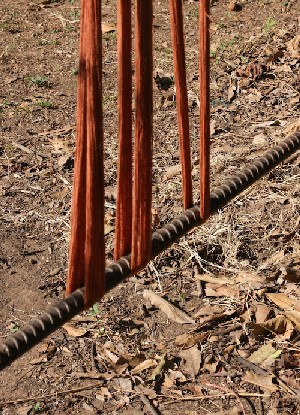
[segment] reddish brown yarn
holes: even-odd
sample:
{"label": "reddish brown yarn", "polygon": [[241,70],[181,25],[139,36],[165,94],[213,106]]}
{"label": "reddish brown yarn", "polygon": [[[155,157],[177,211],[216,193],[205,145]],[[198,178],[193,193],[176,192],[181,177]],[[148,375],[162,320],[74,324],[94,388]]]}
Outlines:
{"label": "reddish brown yarn", "polygon": [[192,188],[191,165],[190,148],[189,125],[188,108],[187,87],[186,80],[185,57],[183,22],[182,7],[182,0],[170,0],[170,9],[171,27],[172,43],[174,58],[174,69],[176,92],[177,115],[179,131],[180,147],[180,154],[182,177],[182,181],[183,201],[184,209],[190,208],[193,204]]}
{"label": "reddish brown yarn", "polygon": [[135,91],[136,95],[135,102],[136,115],[135,126],[135,148],[134,189],[133,212],[132,253],[132,268],[136,270],[145,266],[151,257],[151,212],[152,190],[152,163],[153,109],[153,60],[152,27],[153,23],[152,14],[152,1],[136,0],[135,5]]}
{"label": "reddish brown yarn", "polygon": [[70,253],[69,258],[69,271],[67,283],[67,295],[80,287],[85,286],[85,306],[88,307],[100,299],[104,292],[104,279],[105,259],[104,236],[104,182],[103,149],[102,102],[102,62],[101,29],[101,0],[81,0],[80,61],[78,84],[77,124],[77,133],[72,206]]}
{"label": "reddish brown yarn", "polygon": [[210,0],[200,0],[199,3],[199,65],[200,92],[200,215],[205,220],[209,217],[210,211],[210,40],[209,36],[210,10]]}
{"label": "reddish brown yarn", "polygon": [[118,90],[119,138],[118,173],[117,194],[117,203],[116,220],[115,243],[114,257],[116,261],[122,256],[130,253],[131,249],[132,213],[132,69],[131,56],[132,52],[131,43],[131,0],[118,0],[118,15],[117,19],[118,25]]}

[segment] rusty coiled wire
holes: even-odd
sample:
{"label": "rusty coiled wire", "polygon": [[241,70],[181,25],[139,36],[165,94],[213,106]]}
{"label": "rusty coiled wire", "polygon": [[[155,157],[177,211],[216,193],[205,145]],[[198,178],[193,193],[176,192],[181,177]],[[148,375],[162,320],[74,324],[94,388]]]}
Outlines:
{"label": "rusty coiled wire", "polygon": [[[76,291],[50,308],[41,315],[32,321],[22,330],[8,337],[0,346],[0,371],[7,366],[66,322],[84,309],[84,287]],[[235,197],[267,173],[273,168],[300,149],[300,132],[295,132],[273,148],[257,159],[211,193],[211,213],[215,213]],[[159,230],[155,231],[152,236],[152,259],[159,254],[195,227],[202,223],[200,216],[199,206],[195,205],[173,220],[168,224]],[[130,254],[111,264],[105,271],[106,293],[127,277],[133,273],[130,267]]]}

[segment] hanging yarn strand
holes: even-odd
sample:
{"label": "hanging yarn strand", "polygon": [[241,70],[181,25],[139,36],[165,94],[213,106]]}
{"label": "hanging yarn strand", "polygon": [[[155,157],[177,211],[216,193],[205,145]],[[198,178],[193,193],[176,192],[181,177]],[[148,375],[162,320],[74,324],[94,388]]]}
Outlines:
{"label": "hanging yarn strand", "polygon": [[80,56],[80,64],[78,82],[77,125],[77,131],[72,208],[69,272],[67,282],[67,295],[81,286],[85,285],[85,307],[89,307],[104,295],[105,252],[104,243],[104,181],[103,148],[102,101],[102,61],[101,16],[101,0],[81,0]]}
{"label": "hanging yarn strand", "polygon": [[183,201],[184,209],[190,208],[193,204],[190,149],[189,124],[188,110],[187,87],[186,80],[185,57],[184,35],[183,28],[182,0],[170,0],[170,11],[171,27],[172,45],[174,57],[174,71],[176,91],[176,99],[178,126],[179,130],[180,150],[180,156],[182,176],[182,181]]}
{"label": "hanging yarn strand", "polygon": [[117,16],[118,28],[117,32],[118,40],[118,92],[119,136],[118,176],[117,191],[116,229],[115,234],[115,248],[114,255],[115,261],[122,256],[127,254],[131,251],[132,211],[132,91],[131,34],[131,0],[118,0],[118,18]]}
{"label": "hanging yarn strand", "polygon": [[134,176],[133,218],[132,247],[132,269],[137,270],[145,266],[151,257],[151,227],[152,175],[152,161],[153,95],[153,60],[152,29],[153,21],[152,15],[153,9],[152,0],[135,0],[135,54],[136,58],[135,63],[135,104],[136,114],[135,127]]}
{"label": "hanging yarn strand", "polygon": [[210,0],[200,0],[199,3],[199,67],[200,93],[200,215],[205,220],[209,217],[210,211],[210,38],[209,34],[210,12]]}

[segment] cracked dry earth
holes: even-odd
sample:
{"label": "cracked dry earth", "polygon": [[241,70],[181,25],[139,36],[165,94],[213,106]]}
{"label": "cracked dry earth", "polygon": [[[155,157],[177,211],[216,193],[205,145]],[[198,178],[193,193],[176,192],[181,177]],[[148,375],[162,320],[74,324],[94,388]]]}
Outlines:
{"label": "cracked dry earth", "polygon": [[[299,213],[300,209],[300,159],[297,153],[211,218],[205,225],[191,233],[153,261],[146,269],[113,290],[91,309],[79,315],[0,373],[0,414],[160,414],[164,415],[223,414],[300,414],[300,378],[300,271]],[[0,85],[0,337],[4,338],[22,327],[48,305],[63,297],[68,261],[71,195],[74,159],[80,6],[78,0],[51,0],[15,1],[1,0],[0,9]],[[299,1],[243,0],[237,3],[217,0],[211,6],[211,148],[212,186],[216,186],[299,127],[300,59],[300,5]],[[153,227],[160,227],[182,211],[175,90],[173,83],[172,54],[167,0],[154,2],[154,35],[155,39],[154,94]],[[106,248],[108,261],[112,259],[115,210],[117,150],[116,27],[116,1],[103,1],[103,56],[106,187]],[[199,185],[198,160],[199,111],[198,102],[198,1],[185,0],[183,4],[186,41],[186,57],[195,202]]]}

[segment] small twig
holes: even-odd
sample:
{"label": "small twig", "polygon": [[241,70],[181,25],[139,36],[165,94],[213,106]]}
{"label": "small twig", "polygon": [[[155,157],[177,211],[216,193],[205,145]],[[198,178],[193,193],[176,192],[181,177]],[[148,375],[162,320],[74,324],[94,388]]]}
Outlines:
{"label": "small twig", "polygon": [[211,376],[214,377],[231,377],[229,378],[240,377],[241,375],[241,373],[235,372],[215,372],[217,373],[212,373]]}
{"label": "small twig", "polygon": [[157,279],[158,284],[160,292],[162,293],[163,292],[161,283],[158,271],[157,270],[154,265],[153,261],[152,261],[148,264],[150,271],[152,271],[154,273]]}
{"label": "small twig", "polygon": [[66,23],[64,22],[67,22],[71,24],[78,23],[81,21],[79,20],[71,20],[67,19],[60,15],[55,13],[51,13],[49,14],[59,19],[60,20],[64,30],[66,26]]}
{"label": "small twig", "polygon": [[154,406],[150,401],[145,395],[141,394],[140,397],[141,401],[145,404],[151,413],[153,415],[160,415],[160,411],[159,413]]}
{"label": "small twig", "polygon": [[240,356],[236,356],[238,361],[250,370],[262,376],[272,375],[277,381],[280,387],[293,396],[297,394],[287,385],[277,376],[272,372],[263,369],[245,359]]}
{"label": "small twig", "polygon": [[104,383],[102,382],[96,382],[98,383],[90,384],[85,386],[74,388],[68,389],[61,391],[57,391],[53,393],[49,394],[30,397],[26,398],[22,398],[14,400],[8,401],[0,402],[0,406],[4,406],[12,404],[16,404],[21,403],[33,401],[43,401],[46,399],[54,397],[61,395],[64,395],[70,393],[74,393],[100,386]]}
{"label": "small twig", "polygon": [[[264,413],[264,408],[263,403],[261,395],[258,399],[259,408],[260,412],[261,415],[264,415],[265,411]],[[259,393],[259,386],[256,387],[256,388]]]}
{"label": "small twig", "polygon": [[238,393],[235,392],[231,390],[221,386],[209,383],[208,383],[204,385],[208,387],[212,387],[223,391],[228,394],[228,393],[233,394],[236,398],[241,408],[243,415],[246,415],[245,409],[243,404],[238,394]]}
{"label": "small twig", "polygon": [[228,327],[222,328],[213,332],[213,334],[217,336],[220,335],[229,334],[227,333],[233,332],[243,327],[241,323],[237,323]]}
{"label": "small twig", "polygon": [[269,374],[269,372],[259,367],[255,364],[247,360],[240,356],[236,356],[239,363],[240,363],[247,368],[252,371],[262,376],[265,376]]}
{"label": "small twig", "polygon": [[[168,402],[164,402],[160,405],[165,406],[172,403],[176,403],[184,401],[193,401],[209,399],[223,398],[225,396],[232,396],[232,392],[227,392],[229,393],[216,394],[212,395],[194,396],[186,396],[181,398],[175,397],[173,399],[175,400],[166,401]],[[242,397],[255,397],[264,398],[268,398],[272,395],[267,394],[249,393],[242,392],[238,392],[238,395]],[[173,398],[168,395],[168,396],[164,395],[160,395],[156,397],[159,399],[168,398]]]}
{"label": "small twig", "polygon": [[95,355],[96,357],[96,344],[94,340],[91,345],[91,360],[92,372],[98,372],[98,368],[96,362]]}

